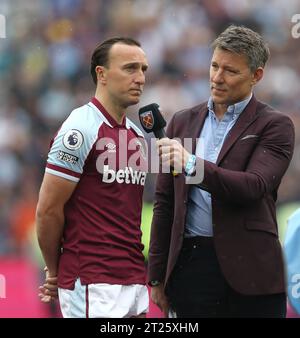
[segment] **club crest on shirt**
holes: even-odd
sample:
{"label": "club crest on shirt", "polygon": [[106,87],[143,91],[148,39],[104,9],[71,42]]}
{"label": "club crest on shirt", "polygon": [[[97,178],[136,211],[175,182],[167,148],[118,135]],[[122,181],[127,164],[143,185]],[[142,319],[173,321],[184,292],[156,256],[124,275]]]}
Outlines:
{"label": "club crest on shirt", "polygon": [[63,143],[66,148],[70,150],[76,150],[80,148],[82,146],[84,138],[81,132],[75,129],[71,129],[64,135],[63,139]]}

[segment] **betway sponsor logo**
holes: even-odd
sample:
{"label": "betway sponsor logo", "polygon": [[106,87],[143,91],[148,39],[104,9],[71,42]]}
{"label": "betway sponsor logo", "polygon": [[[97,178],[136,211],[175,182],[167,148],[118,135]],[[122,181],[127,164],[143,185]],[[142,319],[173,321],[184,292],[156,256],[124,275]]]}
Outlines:
{"label": "betway sponsor logo", "polygon": [[115,181],[120,184],[139,184],[143,186],[144,186],[146,178],[146,173],[141,171],[134,170],[130,167],[125,167],[125,169],[119,169],[117,172],[112,169],[111,168],[110,170],[108,165],[104,165],[103,170],[103,172],[102,181],[106,183],[112,183]]}

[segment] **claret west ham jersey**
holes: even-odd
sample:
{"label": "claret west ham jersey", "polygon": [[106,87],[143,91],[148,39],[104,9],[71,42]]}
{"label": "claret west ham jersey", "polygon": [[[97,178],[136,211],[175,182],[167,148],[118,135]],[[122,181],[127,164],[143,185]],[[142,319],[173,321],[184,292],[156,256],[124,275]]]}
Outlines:
{"label": "claret west ham jersey", "polygon": [[119,284],[145,284],[144,258],[142,252],[140,223],[141,221],[142,197],[146,176],[145,168],[142,163],[146,157],[142,132],[126,117],[120,126],[107,112],[97,99],[93,98],[90,103],[74,110],[62,125],[52,142],[47,162],[46,172],[78,183],[73,194],[65,207],[65,222],[62,254],[59,263],[58,286],[62,288],[73,289],[75,281],[79,276],[82,284],[100,283]]}

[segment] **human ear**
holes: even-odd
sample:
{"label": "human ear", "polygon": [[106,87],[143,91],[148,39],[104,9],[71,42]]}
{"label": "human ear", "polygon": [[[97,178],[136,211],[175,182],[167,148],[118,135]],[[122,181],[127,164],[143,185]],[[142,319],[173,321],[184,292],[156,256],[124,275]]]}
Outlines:
{"label": "human ear", "polygon": [[257,68],[253,74],[253,78],[251,84],[254,85],[258,83],[263,77],[264,73],[264,69],[262,67],[258,67],[260,68]]}
{"label": "human ear", "polygon": [[97,81],[98,83],[103,85],[106,84],[106,78],[107,76],[105,67],[101,66],[96,66],[95,70],[97,77]]}

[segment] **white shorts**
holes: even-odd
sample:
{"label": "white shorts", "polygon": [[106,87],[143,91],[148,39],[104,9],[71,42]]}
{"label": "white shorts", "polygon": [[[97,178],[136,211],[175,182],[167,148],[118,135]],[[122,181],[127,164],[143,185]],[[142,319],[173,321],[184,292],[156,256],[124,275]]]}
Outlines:
{"label": "white shorts", "polygon": [[148,312],[149,304],[149,298],[147,286],[138,284],[128,285],[121,285],[100,283],[96,284],[82,285],[79,278],[76,281],[74,290],[58,288],[59,301],[62,314],[64,318],[127,318],[136,316]]}

